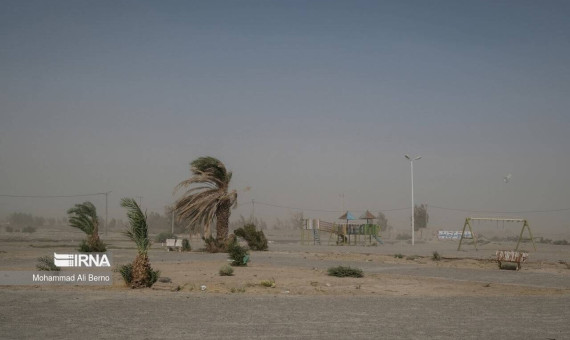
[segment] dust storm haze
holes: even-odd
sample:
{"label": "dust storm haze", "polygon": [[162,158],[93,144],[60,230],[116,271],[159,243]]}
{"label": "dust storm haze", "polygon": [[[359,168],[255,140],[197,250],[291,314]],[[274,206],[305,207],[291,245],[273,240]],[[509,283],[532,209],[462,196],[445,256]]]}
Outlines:
{"label": "dust storm haze", "polygon": [[429,205],[430,228],[457,229],[466,216],[528,217],[534,232],[568,234],[570,226],[570,137],[570,68],[570,26],[567,2],[422,2],[316,1],[308,2],[116,2],[4,1],[0,2],[0,202],[0,219],[15,211],[60,218],[75,203],[92,200],[102,215],[105,205],[104,196],[56,198],[7,197],[91,194],[109,191],[109,218],[125,218],[118,201],[123,197],[139,197],[145,209],[162,213],[175,199],[173,188],[189,176],[189,161],[207,155],[220,159],[233,172],[232,187],[241,191],[232,219],[250,214],[255,199],[255,216],[271,222],[302,210],[307,217],[335,220],[343,210],[385,212],[396,231],[410,226],[410,163],[402,155],[423,156],[414,163],[414,202]]}

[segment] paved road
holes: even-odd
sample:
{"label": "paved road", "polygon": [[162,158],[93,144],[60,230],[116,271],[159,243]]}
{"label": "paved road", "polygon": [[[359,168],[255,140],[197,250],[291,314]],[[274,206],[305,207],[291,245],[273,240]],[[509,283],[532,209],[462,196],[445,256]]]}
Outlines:
{"label": "paved road", "polygon": [[207,293],[195,293],[143,291],[101,291],[96,294],[88,290],[55,291],[0,289],[0,339],[42,338],[75,339],[79,338],[140,339],[168,338],[175,339],[298,339],[396,339],[570,339],[570,297],[440,298],[390,297],[342,297],[296,296],[211,295]]}

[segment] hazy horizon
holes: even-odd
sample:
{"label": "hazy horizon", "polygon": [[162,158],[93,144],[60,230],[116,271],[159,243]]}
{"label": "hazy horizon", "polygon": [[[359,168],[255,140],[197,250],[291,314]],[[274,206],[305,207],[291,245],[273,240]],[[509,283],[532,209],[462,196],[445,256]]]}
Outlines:
{"label": "hazy horizon", "polygon": [[[303,209],[306,217],[335,220],[344,210],[386,212],[391,224],[400,230],[410,224],[410,165],[404,154],[423,156],[414,163],[415,204],[427,203],[431,225],[455,230],[467,215],[514,216],[529,218],[535,235],[541,230],[570,231],[569,131],[570,41],[569,3],[562,1],[480,1],[476,2],[370,1],[276,1],[140,2],[1,1],[0,10],[0,195],[76,195],[109,191],[109,218],[126,218],[118,203],[121,197],[142,197],[143,209],[159,212],[174,201],[173,188],[190,175],[188,162],[205,155],[218,158],[233,172],[232,187],[238,190],[240,207],[232,212],[232,218],[250,215],[252,198],[256,201],[255,216],[268,220],[287,217],[291,209],[267,206],[262,203]],[[0,197],[0,217],[16,211],[61,218],[72,204],[91,199],[104,216],[105,196],[52,199]],[[512,173],[509,184],[502,179]]]}

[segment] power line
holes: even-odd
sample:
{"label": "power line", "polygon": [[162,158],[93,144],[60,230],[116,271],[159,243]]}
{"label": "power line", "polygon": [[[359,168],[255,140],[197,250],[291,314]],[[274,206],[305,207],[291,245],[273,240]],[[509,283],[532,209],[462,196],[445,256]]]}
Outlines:
{"label": "power line", "polygon": [[536,210],[514,211],[494,211],[474,210],[462,209],[448,208],[431,205],[428,207],[444,210],[456,211],[476,213],[486,213],[507,214],[511,214],[534,213],[544,213],[557,212],[566,211],[570,210],[570,208],[557,209],[545,210]]}
{"label": "power line", "polygon": [[[274,207],[279,208],[294,210],[308,211],[319,212],[323,212],[336,213],[343,212],[345,211],[335,210],[319,209],[303,208],[293,207],[274,204],[263,202],[255,201],[256,205],[257,204]],[[389,211],[393,211],[406,210],[410,208],[399,208],[397,209],[382,209],[381,211],[385,212]],[[352,210],[350,211],[357,212],[365,212],[365,210]]]}
{"label": "power line", "polygon": [[[430,208],[434,208],[444,210],[457,211],[475,213],[484,213],[507,214],[537,213],[549,213],[554,212],[569,211],[570,208],[557,209],[543,210],[534,210],[512,211],[495,211],[477,210],[461,209],[440,207],[440,206],[429,205]],[[333,210],[321,209],[301,208],[256,201],[255,202],[256,204],[278,208],[304,211],[323,212],[334,213],[343,212],[345,211]],[[411,209],[408,207],[404,208],[386,209],[381,209],[382,212],[399,211]],[[246,202],[237,206],[247,205],[251,204],[251,202]],[[349,210],[355,212],[363,212],[366,210]]]}
{"label": "power line", "polygon": [[21,198],[61,198],[82,197],[92,196],[103,195],[107,195],[105,194],[107,193],[104,192],[100,193],[83,194],[67,195],[16,195],[4,194],[0,194],[0,197]]}

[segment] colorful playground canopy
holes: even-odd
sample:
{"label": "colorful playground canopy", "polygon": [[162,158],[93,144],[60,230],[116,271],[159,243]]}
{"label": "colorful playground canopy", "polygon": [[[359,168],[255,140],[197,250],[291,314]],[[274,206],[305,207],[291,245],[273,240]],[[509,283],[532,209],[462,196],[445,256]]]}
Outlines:
{"label": "colorful playground canopy", "polygon": [[340,217],[337,219],[346,220],[355,220],[356,218],[348,211]]}
{"label": "colorful playground canopy", "polygon": [[360,218],[360,219],[364,219],[368,220],[372,219],[376,219],[376,217],[367,210],[366,211],[366,212],[361,215]]}

